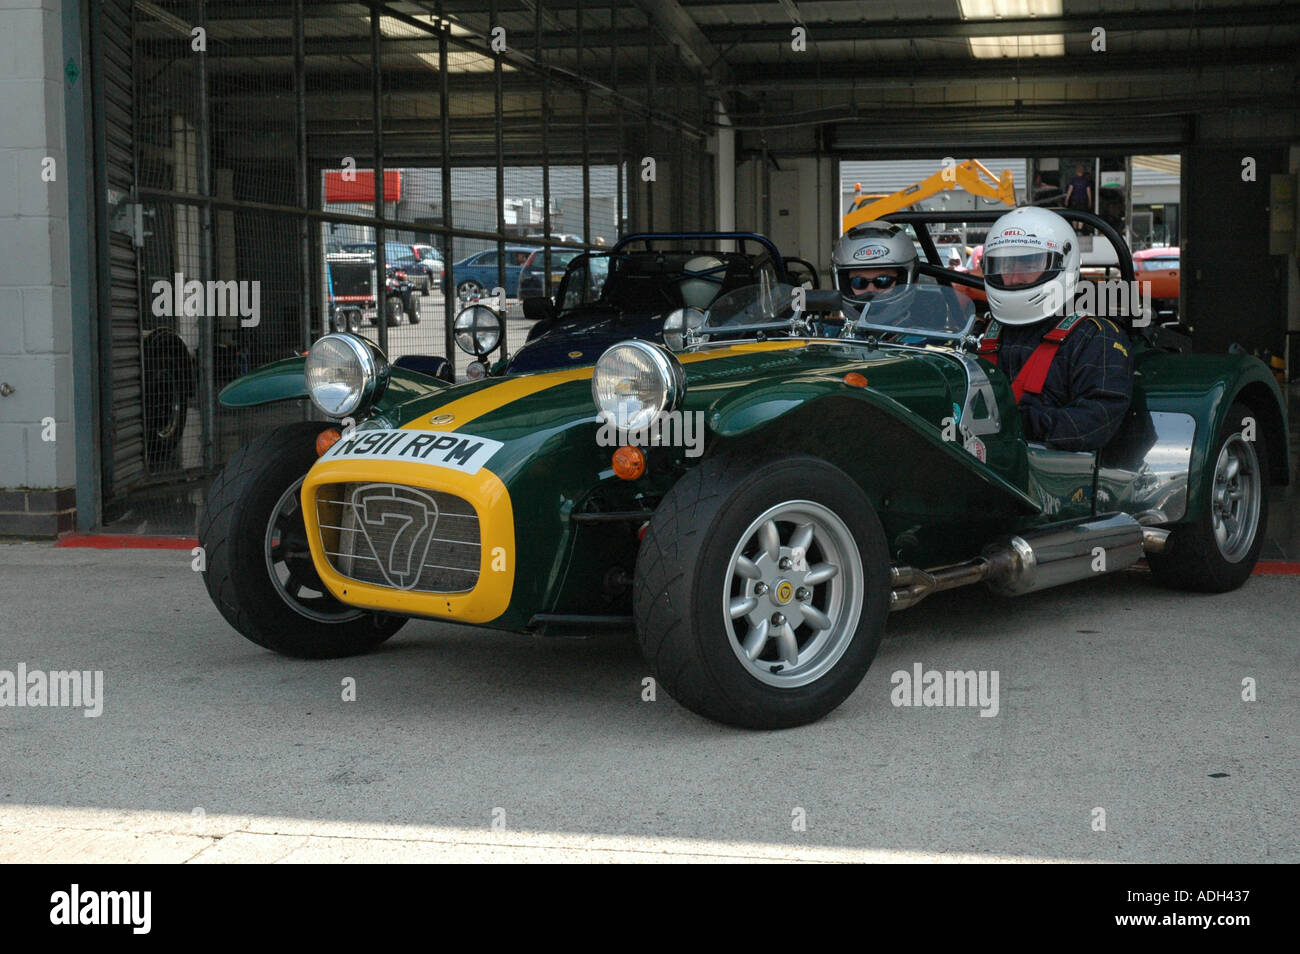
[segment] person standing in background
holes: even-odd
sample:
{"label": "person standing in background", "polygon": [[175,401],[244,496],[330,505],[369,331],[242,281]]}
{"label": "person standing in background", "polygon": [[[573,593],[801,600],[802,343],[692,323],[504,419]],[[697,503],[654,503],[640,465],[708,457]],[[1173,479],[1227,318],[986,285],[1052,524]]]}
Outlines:
{"label": "person standing in background", "polygon": [[1086,174],[1084,164],[1078,163],[1075,167],[1075,175],[1069,182],[1065,197],[1065,205],[1071,209],[1090,211],[1094,208],[1092,178]]}

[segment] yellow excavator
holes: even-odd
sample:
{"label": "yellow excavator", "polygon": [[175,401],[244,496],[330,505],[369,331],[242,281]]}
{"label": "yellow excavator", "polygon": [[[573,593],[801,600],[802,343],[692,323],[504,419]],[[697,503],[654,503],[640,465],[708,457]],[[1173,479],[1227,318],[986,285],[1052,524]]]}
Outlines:
{"label": "yellow excavator", "polygon": [[1016,206],[1013,176],[1011,170],[1003,170],[1000,176],[996,176],[978,160],[971,159],[955,165],[949,165],[923,180],[891,194],[861,194],[861,184],[855,185],[855,195],[848,212],[842,217],[842,234],[859,224],[879,219],[945,191],[961,189],[973,195],[998,200],[1010,207]]}

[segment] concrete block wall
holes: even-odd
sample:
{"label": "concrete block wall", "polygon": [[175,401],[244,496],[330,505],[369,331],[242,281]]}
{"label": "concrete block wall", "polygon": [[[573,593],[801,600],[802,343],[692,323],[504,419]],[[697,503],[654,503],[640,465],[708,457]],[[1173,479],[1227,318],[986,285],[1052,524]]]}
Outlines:
{"label": "concrete block wall", "polygon": [[[49,535],[70,527],[75,473],[68,211],[61,14],[58,0],[5,0],[0,7],[0,534]],[[42,173],[52,159],[53,179],[47,182]]]}

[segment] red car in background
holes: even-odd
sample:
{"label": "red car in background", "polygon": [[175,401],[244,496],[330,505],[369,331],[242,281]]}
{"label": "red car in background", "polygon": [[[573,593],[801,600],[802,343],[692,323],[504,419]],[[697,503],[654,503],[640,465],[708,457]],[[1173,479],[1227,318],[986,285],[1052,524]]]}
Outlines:
{"label": "red car in background", "polygon": [[1133,252],[1135,276],[1139,282],[1149,282],[1152,306],[1157,316],[1177,318],[1179,310],[1180,288],[1180,249],[1176,247],[1156,247]]}

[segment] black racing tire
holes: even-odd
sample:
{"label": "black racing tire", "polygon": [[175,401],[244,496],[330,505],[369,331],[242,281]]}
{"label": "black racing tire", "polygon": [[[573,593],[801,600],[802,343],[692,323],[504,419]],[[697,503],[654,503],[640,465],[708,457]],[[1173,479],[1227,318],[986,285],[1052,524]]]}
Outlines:
{"label": "black racing tire", "polygon": [[347,314],[342,309],[331,311],[329,323],[331,332],[338,333],[349,331]]}
{"label": "black racing tire", "polygon": [[[1256,416],[1246,404],[1234,402],[1208,456],[1201,512],[1173,528],[1164,552],[1147,554],[1148,564],[1157,582],[1171,588],[1198,592],[1221,593],[1239,588],[1251,575],[1264,542],[1268,516],[1268,447],[1258,431],[1253,441],[1243,440],[1243,418]],[[1229,493],[1234,489],[1256,494],[1257,507],[1242,506],[1240,497],[1230,505],[1241,508],[1241,519],[1248,523],[1253,522],[1253,538],[1248,545],[1244,539],[1238,543],[1239,553],[1223,551],[1215,534],[1215,499],[1219,464],[1225,453],[1238,459],[1237,483],[1226,482]]]}
{"label": "black racing tire", "polygon": [[362,313],[360,309],[349,309],[347,313],[347,330],[353,334],[361,334],[364,325]]}
{"label": "black racing tire", "polygon": [[404,309],[402,300],[399,296],[393,295],[388,295],[385,300],[385,308],[387,316],[387,325],[390,327],[401,324]]}
{"label": "black racing tire", "polygon": [[[884,531],[866,495],[843,471],[815,457],[793,456],[765,463],[743,455],[726,455],[706,460],[683,476],[658,506],[642,542],[635,571],[634,614],[638,642],[654,678],[676,701],[698,714],[725,724],[754,729],[780,729],[811,723],[830,713],[854,691],[870,666],[882,638],[890,602],[889,556]],[[838,591],[845,607],[853,607],[852,590],[858,589],[856,609],[844,608],[826,640],[840,649],[822,661],[823,669],[804,672],[803,651],[813,654],[813,638],[806,633],[787,675],[783,663],[763,660],[770,652],[782,652],[776,636],[749,662],[743,662],[735,614],[725,610],[739,598],[732,553],[744,555],[748,529],[773,509],[810,503],[831,513],[839,522],[844,588]],[[832,583],[811,586],[814,603],[830,594]],[[814,570],[811,553],[830,554],[816,541],[809,548],[808,567]],[[799,525],[779,520],[777,525],[791,530]],[[786,612],[798,606],[787,598]],[[754,611],[766,615],[767,603]]]}
{"label": "black racing tire", "polygon": [[404,304],[406,311],[408,324],[413,325],[418,324],[420,320],[419,311],[419,303],[416,298],[414,289],[404,297]]}
{"label": "black racing tire", "polygon": [[[296,487],[316,460],[315,438],[325,426],[318,422],[299,422],[275,429],[236,452],[212,484],[197,536],[205,557],[204,584],[221,614],[240,633],[255,644],[287,656],[316,659],[345,657],[370,651],[393,635],[407,618],[364,611],[342,604],[329,595],[311,563],[299,506],[294,524],[291,498],[280,508],[290,489]],[[273,553],[290,572],[287,585],[275,577],[267,555],[268,525],[278,515],[285,523]],[[306,596],[314,590],[320,597]]]}
{"label": "black racing tire", "polygon": [[146,462],[151,469],[163,466],[173,457],[182,438],[187,418],[189,403],[195,392],[197,371],[194,359],[180,337],[170,330],[158,329],[146,335],[142,345],[142,395],[144,438]]}

